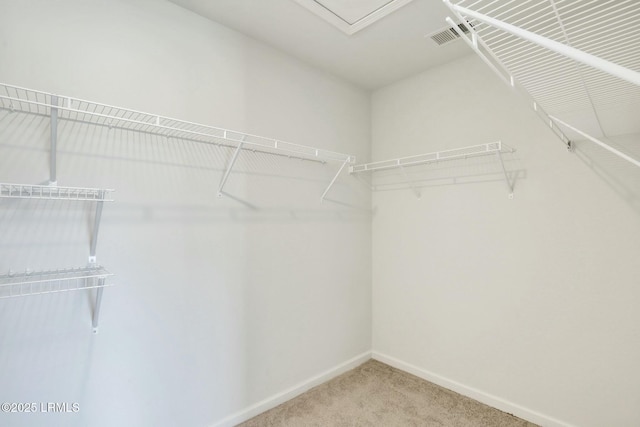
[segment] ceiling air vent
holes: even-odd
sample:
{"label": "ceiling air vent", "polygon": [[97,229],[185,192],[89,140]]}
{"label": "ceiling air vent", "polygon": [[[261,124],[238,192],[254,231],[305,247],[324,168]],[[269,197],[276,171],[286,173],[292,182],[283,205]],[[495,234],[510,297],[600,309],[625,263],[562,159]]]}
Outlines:
{"label": "ceiling air vent", "polygon": [[471,24],[467,23],[467,25],[463,24],[458,24],[457,28],[451,27],[446,28],[438,31],[428,36],[435,42],[439,45],[443,45],[451,42],[456,40],[460,38],[460,33],[469,33],[469,28],[466,26],[468,25],[473,28]]}

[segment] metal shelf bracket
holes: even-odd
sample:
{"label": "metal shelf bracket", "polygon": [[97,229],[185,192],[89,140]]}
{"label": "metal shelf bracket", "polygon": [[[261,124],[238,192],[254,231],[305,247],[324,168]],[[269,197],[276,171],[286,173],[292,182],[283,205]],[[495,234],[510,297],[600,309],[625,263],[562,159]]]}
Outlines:
{"label": "metal shelf bracket", "polygon": [[51,95],[50,122],[50,172],[49,185],[56,186],[57,184],[56,167],[57,161],[56,157],[57,153],[57,141],[58,109],[56,106],[58,105],[58,97],[55,95]]}
{"label": "metal shelf bracket", "polygon": [[98,328],[99,316],[101,304],[104,288],[105,282],[105,278],[99,278],[99,286],[96,293],[96,300],[93,313],[92,320],[92,332],[97,335],[98,332]]}
{"label": "metal shelf bracket", "polygon": [[568,128],[577,133],[585,138],[590,141],[623,159],[635,165],[636,166],[640,167],[640,161],[622,152],[582,131],[559,119],[553,116],[550,116],[551,119],[559,124]]}
{"label": "metal shelf bracket", "polygon": [[408,175],[404,167],[400,166],[399,168],[404,178],[406,179],[410,186],[413,192],[418,199],[421,199],[421,194],[417,187],[413,181]]}
{"label": "metal shelf bracket", "polygon": [[[100,190],[100,201],[96,202],[96,208],[94,222],[91,239],[89,261],[90,265],[95,265],[97,260],[96,255],[96,250],[98,235],[104,203],[104,190]],[[98,330],[98,325],[99,315],[104,287],[104,278],[99,278],[99,287],[97,291],[92,320],[92,328],[94,334],[97,334]]]}
{"label": "metal shelf bracket", "polygon": [[497,156],[504,175],[506,185],[509,191],[508,196],[509,200],[514,198],[513,186],[510,182],[503,160],[501,151],[496,151]]}
{"label": "metal shelf bracket", "polygon": [[323,193],[321,197],[321,202],[324,202],[326,196],[344,169],[347,165],[347,164],[351,163],[351,157],[347,157],[347,158],[340,167],[339,169]]}
{"label": "metal shelf bracket", "polygon": [[245,137],[243,136],[241,141],[238,144],[226,169],[222,179],[217,193],[217,197],[222,197],[223,193],[223,189],[236,162],[243,145]]}

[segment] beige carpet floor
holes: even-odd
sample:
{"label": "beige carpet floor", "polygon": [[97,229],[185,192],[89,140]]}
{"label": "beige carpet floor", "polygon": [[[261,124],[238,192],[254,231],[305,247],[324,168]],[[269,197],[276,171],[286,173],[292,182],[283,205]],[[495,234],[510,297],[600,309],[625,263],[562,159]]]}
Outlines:
{"label": "beige carpet floor", "polygon": [[536,427],[535,425],[399,370],[374,360],[371,360],[354,369],[312,389],[307,392],[240,425],[244,427],[271,426],[305,427],[372,426],[392,427],[397,426],[498,427]]}

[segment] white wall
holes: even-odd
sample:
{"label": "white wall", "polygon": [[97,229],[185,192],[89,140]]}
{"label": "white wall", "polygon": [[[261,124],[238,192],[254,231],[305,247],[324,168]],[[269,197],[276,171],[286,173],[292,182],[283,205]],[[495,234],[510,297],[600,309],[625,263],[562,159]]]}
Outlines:
{"label": "white wall", "polygon": [[[408,190],[374,192],[373,247],[373,350],[377,357],[544,425],[640,426],[640,370],[640,324],[637,264],[640,254],[640,171],[588,143],[579,143],[576,154],[570,154],[533,112],[473,55],[378,90],[372,97],[373,159],[378,160],[500,140],[518,151],[505,156],[505,164],[515,182],[515,198],[510,201],[495,157],[485,157],[416,168],[411,177],[425,184],[419,200]],[[613,141],[640,155],[640,136],[631,136]]]}
{"label": "white wall", "polygon": [[[339,166],[325,165],[244,152],[225,189],[233,198],[216,199],[217,186],[232,151],[200,144],[69,122],[60,123],[58,184],[115,188],[115,202],[105,206],[98,245],[98,260],[115,273],[117,286],[104,291],[99,335],[90,333],[91,301],[84,292],[0,300],[0,402],[80,402],[79,414],[0,414],[1,425],[154,426],[207,426],[371,349],[371,237],[370,194],[357,180],[343,175],[328,197],[347,204],[320,202],[320,196]],[[0,0],[0,81],[339,151],[367,158],[370,150],[370,101],[369,94],[243,36],[161,0],[38,0],[22,2]],[[0,204],[0,271],[82,266],[87,260],[92,207],[70,203],[3,200]],[[48,119],[0,111],[0,182],[40,183],[48,179]]]}
{"label": "white wall", "polygon": [[[373,268],[368,193],[354,178],[341,177],[330,197],[344,203],[318,203],[319,196],[337,168],[245,152],[226,189],[234,198],[216,199],[215,192],[230,150],[65,122],[60,125],[59,184],[116,188],[116,202],[106,206],[98,246],[98,260],[117,274],[116,286],[105,291],[99,335],[90,333],[91,300],[83,293],[0,300],[0,402],[80,402],[79,414],[0,414],[0,424],[23,426],[50,424],[109,426],[209,425],[369,350],[371,342],[371,276],[373,271],[373,344],[377,354],[451,381],[482,399],[490,395],[535,421],[589,426],[638,424],[640,333],[636,303],[640,297],[634,265],[640,254],[640,181],[637,170],[586,143],[568,155],[551,132],[473,56],[378,90],[373,97],[373,159],[383,159],[501,139],[518,151],[504,157],[515,183],[515,200],[508,200],[495,159],[481,158],[410,171],[426,185],[419,200],[407,189],[374,193]],[[258,43],[163,1],[73,0],[16,2],[0,0],[0,81],[246,131],[369,157],[370,121],[368,94]],[[0,271],[78,266],[86,262],[92,207],[65,202],[0,202]],[[0,115],[0,181],[42,183],[48,176],[47,119],[3,111]],[[613,140],[638,154],[638,135]]]}

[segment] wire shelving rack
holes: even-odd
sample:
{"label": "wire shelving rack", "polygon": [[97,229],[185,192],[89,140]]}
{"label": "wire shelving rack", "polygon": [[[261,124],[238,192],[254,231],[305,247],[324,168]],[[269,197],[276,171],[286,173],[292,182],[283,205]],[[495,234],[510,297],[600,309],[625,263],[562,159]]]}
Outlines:
{"label": "wire shelving rack", "polygon": [[182,139],[228,147],[280,155],[293,158],[325,162],[329,161],[355,163],[355,156],[314,147],[307,146],[223,128],[215,127],[139,111],[36,90],[0,83],[0,108],[12,111],[17,111],[49,117],[54,109],[59,120],[68,120],[164,136],[168,138]]}
{"label": "wire shelving rack", "polygon": [[599,1],[591,0],[528,0],[524,3],[510,0],[444,0],[457,22],[447,17],[447,22],[453,26],[461,24],[469,29],[469,35],[459,35],[503,81],[528,97],[533,108],[569,149],[573,148],[569,135],[575,139],[584,138],[639,167],[639,160],[598,139],[614,135],[640,132],[638,113],[640,109],[640,38],[637,23],[640,19],[640,2],[633,0]]}
{"label": "wire shelving rack", "polygon": [[114,275],[100,265],[86,267],[15,273],[11,273],[0,275],[0,299],[26,296],[52,293],[101,288],[113,285],[105,280]]}
{"label": "wire shelving rack", "polygon": [[355,174],[367,172],[375,172],[395,169],[399,169],[417,197],[420,198],[421,194],[419,190],[409,177],[404,168],[421,165],[437,163],[443,161],[461,159],[495,154],[499,161],[509,193],[509,198],[513,199],[513,186],[510,181],[506,170],[502,156],[503,152],[513,152],[513,149],[503,147],[502,141],[493,142],[428,153],[393,159],[385,160],[362,164],[357,164],[350,167],[350,173]]}
{"label": "wire shelving rack", "polygon": [[109,189],[83,188],[77,187],[67,187],[47,185],[36,185],[8,183],[0,183],[0,197],[5,198],[33,199],[56,200],[83,201],[113,201],[109,194],[115,190]]}

